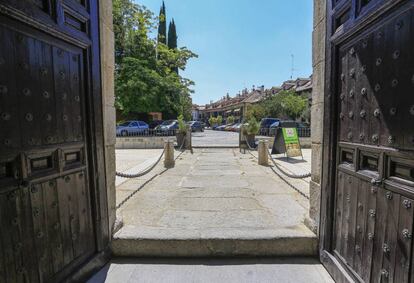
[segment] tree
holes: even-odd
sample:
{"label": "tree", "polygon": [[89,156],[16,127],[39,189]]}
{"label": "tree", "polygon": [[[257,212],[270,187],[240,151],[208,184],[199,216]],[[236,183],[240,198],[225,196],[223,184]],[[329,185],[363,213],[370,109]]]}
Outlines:
{"label": "tree", "polygon": [[284,98],[282,102],[282,106],[287,116],[293,119],[296,119],[300,117],[306,109],[307,100],[308,99],[295,94],[289,94]]}
{"label": "tree", "polygon": [[227,117],[227,123],[229,124],[233,124],[235,121],[235,117],[234,116],[231,116]]}
{"label": "tree", "polygon": [[171,49],[176,49],[177,47],[177,35],[176,26],[173,18],[169,25],[168,36],[168,47]]}
{"label": "tree", "polygon": [[221,115],[219,115],[216,117],[216,121],[218,125],[222,125],[223,121],[223,119]]}
{"label": "tree", "polygon": [[164,1],[163,0],[162,6],[160,9],[159,19],[158,32],[158,43],[167,44],[167,24],[166,9]]}
{"label": "tree", "polygon": [[[176,26],[174,20],[174,19],[170,22],[169,26],[168,35],[168,47],[173,50],[176,50],[177,48],[177,37]],[[174,72],[178,74],[178,68],[174,67],[176,68],[173,68]]]}
{"label": "tree", "polygon": [[260,120],[265,117],[266,117],[266,109],[264,105],[261,103],[257,103],[259,104],[249,105],[247,108],[246,114],[245,116],[245,120],[249,120],[253,118]]}
{"label": "tree", "polygon": [[208,121],[211,127],[212,126],[214,125],[217,124],[217,119],[215,117],[211,116]]}
{"label": "tree", "polygon": [[128,0],[114,0],[114,22],[116,49],[115,87],[116,95],[115,106],[125,114],[132,112],[142,113],[155,112],[162,112],[165,118],[175,118],[181,113],[187,120],[191,115],[191,87],[195,84],[190,80],[179,76],[174,70],[175,68],[185,70],[188,60],[198,56],[184,47],[171,50],[165,44],[157,42],[157,38],[151,37],[156,29],[157,21],[152,12],[144,7],[133,3]]}
{"label": "tree", "polygon": [[[286,119],[294,119],[298,118],[302,116],[306,110],[307,98],[297,95],[292,89],[287,91],[282,91],[275,95],[265,100],[260,104],[264,111],[264,117],[272,117]],[[255,117],[258,118],[257,115],[256,113]]]}

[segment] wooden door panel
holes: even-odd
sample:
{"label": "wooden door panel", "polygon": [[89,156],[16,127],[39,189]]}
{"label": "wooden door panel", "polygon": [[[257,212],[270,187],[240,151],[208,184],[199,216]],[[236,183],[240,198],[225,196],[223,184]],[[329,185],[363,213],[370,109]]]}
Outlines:
{"label": "wooden door panel", "polygon": [[[337,41],[334,50],[336,66],[335,71],[331,76],[335,80],[336,109],[338,109],[335,146],[337,155],[333,218],[333,237],[332,253],[339,262],[355,280],[366,282],[409,282],[414,280],[412,256],[412,234],[414,217],[412,203],[414,196],[414,156],[412,152],[414,145],[414,95],[414,56],[412,50],[414,42],[414,1],[401,1],[400,6],[382,3],[374,1],[361,10],[361,18],[382,7],[389,12],[386,16],[377,19],[360,30],[355,27],[355,33],[349,33],[340,40],[333,36],[333,42]],[[350,20],[336,31],[351,29],[352,25],[362,25],[362,20],[353,22],[353,17],[358,17],[358,13],[350,16]],[[348,5],[344,2],[340,2],[343,7]]]}
{"label": "wooden door panel", "polygon": [[[0,41],[5,43],[0,46],[0,68],[2,75],[0,79],[0,176],[0,221],[3,227],[0,240],[2,252],[0,278],[7,278],[6,282],[47,282],[60,281],[96,252],[96,247],[92,216],[91,195],[85,134],[86,130],[86,90],[88,69],[84,58],[85,50],[79,47],[40,33],[35,35],[21,26],[8,27],[6,22],[0,22]],[[25,254],[30,251],[31,257]]]}
{"label": "wooden door panel", "polygon": [[0,40],[3,44],[0,44],[0,71],[2,75],[0,77],[0,125],[1,129],[0,134],[1,144],[13,148],[21,148],[21,136],[18,129],[13,121],[19,116],[18,100],[16,82],[16,76],[9,70],[13,70],[17,64],[14,53],[14,38],[12,33],[7,29],[0,29]]}
{"label": "wooden door panel", "polygon": [[[8,231],[0,234],[0,282],[59,282],[63,280],[73,280],[69,276],[79,270],[93,270],[79,268],[88,263],[92,266],[97,263],[90,258],[105,255],[110,233],[107,223],[105,176],[90,178],[89,173],[104,172],[101,98],[100,89],[99,28],[98,0],[21,0],[0,0],[0,8],[0,98],[0,225]],[[30,251],[31,256],[24,256],[23,251]]]}
{"label": "wooden door panel", "polygon": [[400,211],[399,215],[398,226],[396,254],[396,258],[394,274],[394,282],[409,282],[409,275],[410,267],[412,271],[411,263],[412,253],[411,247],[412,243],[412,227],[413,223],[412,223],[414,214],[413,213],[413,201],[410,199],[401,196],[399,206],[400,204]]}

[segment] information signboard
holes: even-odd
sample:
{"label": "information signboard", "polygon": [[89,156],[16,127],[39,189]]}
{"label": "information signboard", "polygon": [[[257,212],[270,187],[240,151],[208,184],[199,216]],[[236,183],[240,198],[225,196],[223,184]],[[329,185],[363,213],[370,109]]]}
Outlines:
{"label": "information signboard", "polygon": [[282,128],[282,131],[285,145],[286,153],[287,157],[293,157],[302,156],[302,153],[297,130],[296,128]]}
{"label": "information signboard", "polygon": [[294,157],[301,156],[303,157],[300,144],[298,133],[296,128],[292,128],[288,126],[289,127],[283,128],[278,128],[276,132],[272,150],[272,154],[286,154],[287,157]]}

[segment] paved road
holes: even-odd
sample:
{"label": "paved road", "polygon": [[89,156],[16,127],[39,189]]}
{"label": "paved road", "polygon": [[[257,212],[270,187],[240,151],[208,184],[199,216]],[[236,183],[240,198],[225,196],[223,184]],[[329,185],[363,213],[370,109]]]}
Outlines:
{"label": "paved road", "polygon": [[206,130],[201,133],[197,132],[192,134],[192,143],[194,147],[221,147],[219,146],[226,147],[238,147],[239,143],[239,134],[237,133],[220,131]]}

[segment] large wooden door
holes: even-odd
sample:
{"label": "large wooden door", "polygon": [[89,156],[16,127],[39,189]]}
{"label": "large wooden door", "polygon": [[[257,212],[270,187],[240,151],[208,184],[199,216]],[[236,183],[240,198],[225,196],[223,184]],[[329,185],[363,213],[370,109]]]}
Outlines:
{"label": "large wooden door", "polygon": [[95,1],[77,0],[54,1],[50,0],[1,0],[0,5],[0,228],[0,282],[59,282],[75,272],[99,251],[97,240],[101,236],[96,225],[98,216],[95,209],[97,194],[93,191],[97,188],[95,165],[98,155],[96,141],[100,136],[91,123],[101,121],[93,115],[101,112],[93,112],[94,94],[98,89],[99,65],[97,50],[97,10]]}
{"label": "large wooden door", "polygon": [[410,282],[414,280],[413,255],[414,159],[414,1],[389,1],[359,0],[355,1],[328,1],[328,28],[327,101],[325,126],[324,179],[323,211],[325,215],[321,232],[321,260],[338,281],[382,282]]}

